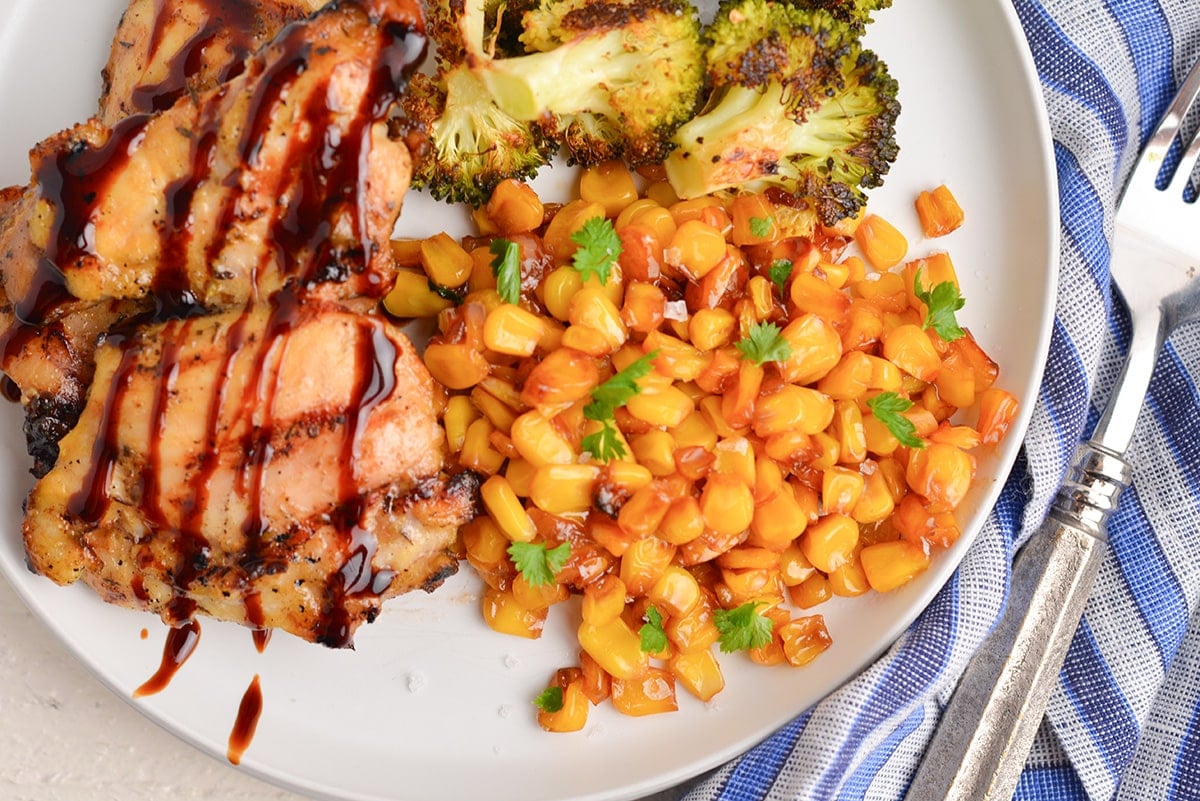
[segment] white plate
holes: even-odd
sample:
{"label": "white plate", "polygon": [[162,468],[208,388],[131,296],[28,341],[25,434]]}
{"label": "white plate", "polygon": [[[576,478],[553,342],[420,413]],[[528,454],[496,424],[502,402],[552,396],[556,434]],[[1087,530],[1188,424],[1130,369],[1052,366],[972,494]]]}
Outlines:
{"label": "white plate", "polygon": [[[529,642],[491,633],[479,618],[475,580],[465,571],[432,596],[412,595],[392,601],[376,624],[360,629],[356,651],[330,651],[280,635],[259,655],[245,629],[204,620],[200,647],[164,693],[132,702],[146,715],[203,750],[223,759],[240,698],[254,675],[260,675],[266,707],[241,769],[311,796],[416,801],[571,799],[582,801],[630,799],[673,785],[739,754],[861,670],[902,632],[949,576],[994,500],[1015,456],[1036,395],[1049,338],[1056,272],[1058,224],[1054,169],[1039,87],[1016,17],[1005,0],[897,0],[895,9],[881,13],[868,38],[901,85],[900,160],[870,206],[909,232],[912,255],[948,248],[956,264],[968,303],[960,316],[1002,366],[1001,383],[1023,401],[1021,416],[1002,449],[982,460],[966,536],[925,574],[898,592],[830,603],[823,609],[836,644],[804,670],[758,667],[739,657],[724,658],[728,687],[709,705],[682,696],[679,712],[650,718],[624,719],[606,706],[594,709],[585,733],[549,736],[537,727],[530,702],[558,666],[574,662],[570,616],[557,609],[542,640]],[[27,151],[37,140],[92,113],[110,37],[123,0],[70,3],[0,0],[0,185],[28,181]],[[84,587],[61,588],[27,571],[19,537],[21,503],[30,483],[17,408],[0,408],[0,568],[24,600],[102,681],[124,699],[157,669],[165,629],[153,617],[105,605]],[[965,227],[942,241],[922,240],[911,201],[919,189],[949,183],[968,213]],[[412,196],[406,203],[405,228],[436,223],[444,208]]]}

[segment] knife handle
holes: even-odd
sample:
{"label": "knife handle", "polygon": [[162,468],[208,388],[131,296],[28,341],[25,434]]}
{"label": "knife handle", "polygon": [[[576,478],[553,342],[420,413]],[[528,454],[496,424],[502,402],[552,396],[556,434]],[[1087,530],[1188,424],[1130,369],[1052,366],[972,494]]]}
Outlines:
{"label": "knife handle", "polygon": [[1106,524],[1131,477],[1130,465],[1119,455],[1092,442],[1081,445],[1044,524],[1021,549],[1014,562],[1010,592],[1000,621],[965,669],[906,795],[907,801],[1010,801],[1107,548]]}

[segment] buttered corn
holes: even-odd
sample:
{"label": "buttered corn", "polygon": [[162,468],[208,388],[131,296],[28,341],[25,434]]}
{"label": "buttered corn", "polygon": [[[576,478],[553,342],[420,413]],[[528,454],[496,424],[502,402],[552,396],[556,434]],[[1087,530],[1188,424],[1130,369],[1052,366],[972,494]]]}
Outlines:
{"label": "buttered corn", "polygon": [[[583,170],[578,198],[560,206],[544,204],[528,186],[505,181],[476,216],[482,237],[457,242],[445,235],[393,246],[406,269],[383,305],[393,316],[435,318],[438,327],[423,355],[430,372],[448,391],[442,418],[452,463],[486,477],[481,490],[483,515],[463,529],[461,552],[487,584],[481,605],[491,628],[521,637],[538,638],[559,601],[578,593],[580,662],[555,674],[564,704],[537,717],[547,731],[574,731],[585,725],[587,705],[608,699],[625,715],[655,714],[677,708],[676,687],[705,702],[722,690],[717,616],[751,603],[771,625],[770,637],[746,649],[756,663],[801,666],[818,657],[832,642],[823,617],[809,611],[833,597],[895,590],[925,570],[937,550],[953,544],[960,532],[955,514],[973,486],[976,449],[999,442],[1017,416],[1016,396],[994,386],[999,369],[970,334],[947,340],[929,328],[931,287],[958,280],[948,254],[934,253],[909,259],[907,238],[888,221],[871,213],[814,241],[786,235],[771,197],[759,194],[677,200],[666,184],[651,184],[640,197],[632,173],[614,162]],[[519,303],[502,300],[486,238],[519,237],[523,253],[539,254],[522,271]],[[940,187],[917,202],[928,237],[953,229],[963,218],[948,190]],[[519,569],[510,549],[533,546],[566,554],[540,582]],[[746,343],[764,332],[775,337],[765,358],[753,358]],[[596,219],[607,222],[607,263],[596,263]]]}

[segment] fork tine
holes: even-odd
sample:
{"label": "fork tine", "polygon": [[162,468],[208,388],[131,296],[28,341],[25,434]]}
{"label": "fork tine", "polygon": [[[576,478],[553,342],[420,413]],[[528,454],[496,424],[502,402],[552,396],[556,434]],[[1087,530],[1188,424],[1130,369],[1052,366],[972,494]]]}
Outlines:
{"label": "fork tine", "polygon": [[1185,192],[1200,158],[1200,128],[1193,135],[1187,148],[1181,159],[1167,188],[1168,193],[1181,194]]}
{"label": "fork tine", "polygon": [[[1177,136],[1180,128],[1189,110],[1200,94],[1200,60],[1190,71],[1157,128],[1152,135],[1144,150],[1138,166],[1139,172],[1143,166],[1150,166],[1155,172],[1155,177]],[[1195,166],[1194,138],[1188,150],[1191,168]],[[1178,170],[1177,174],[1191,175],[1190,167],[1186,170]]]}

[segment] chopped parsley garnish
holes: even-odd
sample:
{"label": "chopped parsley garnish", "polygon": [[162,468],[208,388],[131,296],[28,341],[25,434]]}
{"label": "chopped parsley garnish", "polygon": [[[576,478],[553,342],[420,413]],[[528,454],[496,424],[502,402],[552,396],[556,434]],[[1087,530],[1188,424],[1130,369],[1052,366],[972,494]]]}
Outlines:
{"label": "chopped parsley garnish", "polygon": [[626,452],[614,422],[615,410],[641,391],[637,381],[653,371],[653,361],[659,353],[655,351],[640,358],[591,391],[592,401],[583,408],[584,417],[603,424],[600,430],[583,438],[581,447],[596,459],[604,462],[623,457]]}
{"label": "chopped parsley garnish", "polygon": [[532,586],[551,584],[555,582],[555,573],[563,568],[571,554],[570,544],[565,542],[552,549],[548,549],[544,543],[525,543],[515,542],[508,547],[507,551],[518,571],[528,584]]}
{"label": "chopped parsley garnish", "polygon": [[532,702],[542,711],[546,713],[551,714],[561,711],[564,705],[564,698],[563,689],[558,686],[552,686],[547,688]]}
{"label": "chopped parsley garnish", "polygon": [[645,622],[639,630],[640,644],[640,651],[655,654],[663,652],[668,647],[668,640],[663,625],[663,617],[654,606],[648,606],[645,615]]}
{"label": "chopped parsley garnish", "polygon": [[502,238],[492,239],[489,249],[494,258],[491,264],[492,270],[497,282],[497,291],[505,302],[512,304],[518,304],[520,300],[521,285],[520,264],[520,247],[516,242]]}
{"label": "chopped parsley garnish", "polygon": [[721,650],[725,653],[763,647],[770,642],[774,625],[772,620],[760,614],[757,609],[761,602],[750,601],[732,610],[720,609],[715,610],[713,620],[720,634],[719,641]]}
{"label": "chopped parsley garnish", "polygon": [[613,264],[621,254],[622,248],[620,240],[611,221],[603,217],[594,217],[586,221],[581,228],[571,236],[571,241],[578,245],[573,257],[573,265],[585,281],[592,274],[598,275],[601,285],[606,283]]}
{"label": "chopped parsley garnish", "polygon": [[792,273],[794,266],[793,261],[786,259],[776,259],[772,263],[768,270],[768,275],[771,281],[779,288],[781,295],[786,297],[787,293],[787,283]]}
{"label": "chopped parsley garnish", "polygon": [[749,229],[751,234],[755,237],[760,239],[769,237],[774,229],[773,219],[769,217],[751,217],[749,221]]}
{"label": "chopped parsley garnish", "polygon": [[883,424],[902,445],[912,448],[925,448],[925,442],[917,436],[914,423],[902,414],[913,406],[913,402],[893,392],[883,392],[867,401],[867,405],[876,419]]}
{"label": "chopped parsley garnish", "polygon": [[756,323],[751,326],[747,335],[736,344],[736,348],[743,354],[743,358],[762,364],[769,361],[783,361],[790,357],[792,353],[790,345],[782,335],[780,327],[773,323]]}
{"label": "chopped parsley garnish", "polygon": [[619,435],[619,431],[612,420],[606,420],[600,421],[602,427],[597,431],[583,437],[581,444],[582,450],[590,454],[596,461],[606,462],[622,458],[626,453],[625,447]]}
{"label": "chopped parsley garnish", "polygon": [[923,328],[932,328],[943,340],[950,342],[965,336],[965,332],[958,325],[955,312],[964,306],[965,300],[961,295],[957,286],[951,281],[941,282],[933,286],[931,290],[922,290],[921,269],[918,269],[914,277],[914,295],[927,306],[927,313]]}

